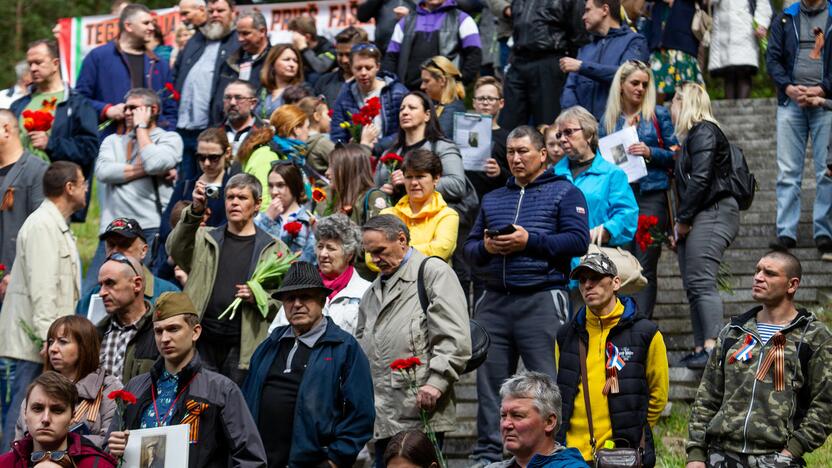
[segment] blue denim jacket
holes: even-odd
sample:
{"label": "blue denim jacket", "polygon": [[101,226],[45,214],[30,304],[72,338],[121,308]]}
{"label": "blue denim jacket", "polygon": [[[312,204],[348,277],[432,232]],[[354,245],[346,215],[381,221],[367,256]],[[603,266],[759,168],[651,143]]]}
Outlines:
{"label": "blue denim jacket", "polygon": [[[665,106],[657,105],[655,111],[655,120],[651,119],[647,120],[641,119],[636,127],[639,140],[647,145],[651,152],[651,160],[647,165],[648,175],[636,183],[641,192],[663,191],[668,189],[670,184],[669,171],[673,169],[675,164],[675,152],[673,148],[679,145],[669,111]],[[624,116],[620,116],[616,121],[615,131],[621,130],[624,126],[625,120]],[[607,135],[606,129],[603,124],[605,117],[601,117],[599,129],[599,138]],[[661,132],[662,144],[660,145],[656,129],[657,125]]]}
{"label": "blue denim jacket", "polygon": [[311,217],[307,210],[307,206],[301,206],[295,213],[291,213],[287,218],[288,222],[296,221],[301,223],[303,227],[296,237],[294,237],[283,228],[284,224],[279,216],[275,221],[269,217],[266,212],[261,212],[256,216],[254,221],[256,226],[263,230],[273,237],[280,240],[286,244],[292,253],[301,252],[298,261],[308,262],[317,265],[316,254],[315,252],[316,240],[311,228]]}

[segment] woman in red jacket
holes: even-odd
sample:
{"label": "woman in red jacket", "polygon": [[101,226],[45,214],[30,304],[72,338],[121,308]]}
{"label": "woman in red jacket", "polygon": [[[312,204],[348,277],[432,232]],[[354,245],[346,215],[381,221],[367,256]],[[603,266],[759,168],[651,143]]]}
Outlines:
{"label": "woman in red jacket", "polygon": [[66,377],[54,371],[47,371],[34,380],[28,389],[24,416],[29,430],[23,438],[13,442],[11,451],[0,456],[0,468],[27,468],[47,458],[59,463],[69,458],[77,468],[115,468],[115,461],[110,455],[103,452],[80,435],[69,432],[69,426],[73,416],[78,398],[78,392],[74,383]]}

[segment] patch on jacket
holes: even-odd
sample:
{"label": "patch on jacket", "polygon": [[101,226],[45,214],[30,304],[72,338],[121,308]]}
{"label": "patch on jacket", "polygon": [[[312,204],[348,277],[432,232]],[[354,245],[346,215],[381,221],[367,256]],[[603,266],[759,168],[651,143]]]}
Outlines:
{"label": "patch on jacket", "polygon": [[631,361],[634,355],[634,353],[630,348],[625,346],[626,347],[622,347],[618,348],[619,354],[622,359],[626,362]]}
{"label": "patch on jacket", "polygon": [[582,215],[585,215],[586,213],[586,212],[585,208],[581,207],[582,206],[577,206],[576,208],[576,212]]}

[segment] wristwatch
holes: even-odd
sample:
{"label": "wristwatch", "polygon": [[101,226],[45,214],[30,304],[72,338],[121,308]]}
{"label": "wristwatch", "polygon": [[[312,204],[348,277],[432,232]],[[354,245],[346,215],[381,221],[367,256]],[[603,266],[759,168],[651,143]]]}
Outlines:
{"label": "wristwatch", "polygon": [[146,129],[148,128],[148,124],[147,123],[143,123],[141,124],[136,124],[137,128]]}

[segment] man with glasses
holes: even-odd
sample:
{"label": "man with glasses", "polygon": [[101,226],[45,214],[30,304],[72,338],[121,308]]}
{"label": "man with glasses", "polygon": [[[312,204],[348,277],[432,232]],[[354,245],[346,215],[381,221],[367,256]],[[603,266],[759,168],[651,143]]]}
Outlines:
{"label": "man with glasses", "polygon": [[145,298],[145,272],[138,258],[127,256],[119,252],[112,252],[98,271],[99,293],[108,316],[97,325],[102,338],[100,357],[101,366],[107,374],[120,379],[125,384],[133,377],[148,371],[159,355],[154,343],[151,316],[152,306]]}
{"label": "man with glasses", "polygon": [[[112,122],[101,131],[101,139],[121,129],[125,124],[125,95],[132,88],[148,88],[158,93],[171,94],[164,91],[165,84],[172,81],[168,61],[160,58],[146,48],[154,36],[155,22],[150,10],[144,5],[132,3],[124,7],[118,20],[119,32],[117,38],[92,50],[84,59],[76,86],[78,92],[88,98],[98,114],[100,122]],[[161,104],[159,125],[168,130],[176,129],[177,109],[177,101],[168,96]]]}
{"label": "man with glasses", "polygon": [[589,0],[585,3],[583,22],[586,29],[592,36],[592,41],[580,49],[576,58],[564,57],[559,60],[561,72],[569,74],[560,101],[562,110],[577,105],[584,107],[600,120],[606,108],[608,93],[614,76],[620,65],[629,60],[646,62],[649,57],[646,39],[626,26],[622,27],[620,0]]}
{"label": "man with glasses", "polygon": [[3,428],[3,441],[0,446],[8,448],[15,432],[14,428],[27,386],[41,371],[43,358],[40,354],[51,322],[62,316],[73,314],[75,305],[80,295],[80,272],[81,264],[74,237],[68,225],[71,214],[86,206],[87,182],[78,164],[65,161],[51,163],[43,177],[44,202],[26,220],[18,233],[16,243],[17,249],[9,283],[0,314],[0,330],[4,330],[0,343],[0,357],[9,358],[15,365],[12,380],[10,410]]}
{"label": "man with glasses", "polygon": [[531,126],[520,126],[507,136],[507,161],[512,175],[505,186],[485,195],[475,224],[464,246],[465,256],[471,266],[482,273],[485,283],[485,293],[478,299],[475,313],[479,322],[491,336],[491,346],[486,360],[477,373],[477,389],[479,400],[477,424],[478,440],[472,455],[481,466],[502,460],[502,444],[499,425],[500,399],[498,392],[501,384],[517,370],[518,358],[522,357],[526,370],[541,372],[555,378],[556,372],[553,351],[557,332],[569,317],[568,277],[571,257],[585,255],[589,242],[589,232],[586,201],[582,193],[565,178],[546,170],[547,155],[543,136]]}
{"label": "man with glasses", "polygon": [[256,87],[248,81],[238,79],[228,84],[223,95],[223,107],[225,118],[224,126],[232,151],[232,156],[236,157],[237,151],[252,129],[261,127],[263,123],[253,112],[258,102],[256,95]]}
{"label": "man with glasses", "polygon": [[[182,138],[175,132],[164,130],[156,125],[161,105],[159,96],[151,90],[144,88],[135,88],[126,93],[124,110],[127,133],[110,135],[103,141],[96,164],[96,178],[101,184],[101,205],[100,234],[103,234],[110,222],[119,217],[128,217],[136,220],[143,228],[143,236],[152,246],[159,229],[162,214],[172,194],[172,183],[177,165],[181,161],[183,148]],[[104,256],[104,242],[101,240],[87,276],[84,289],[92,287],[94,277]]]}

